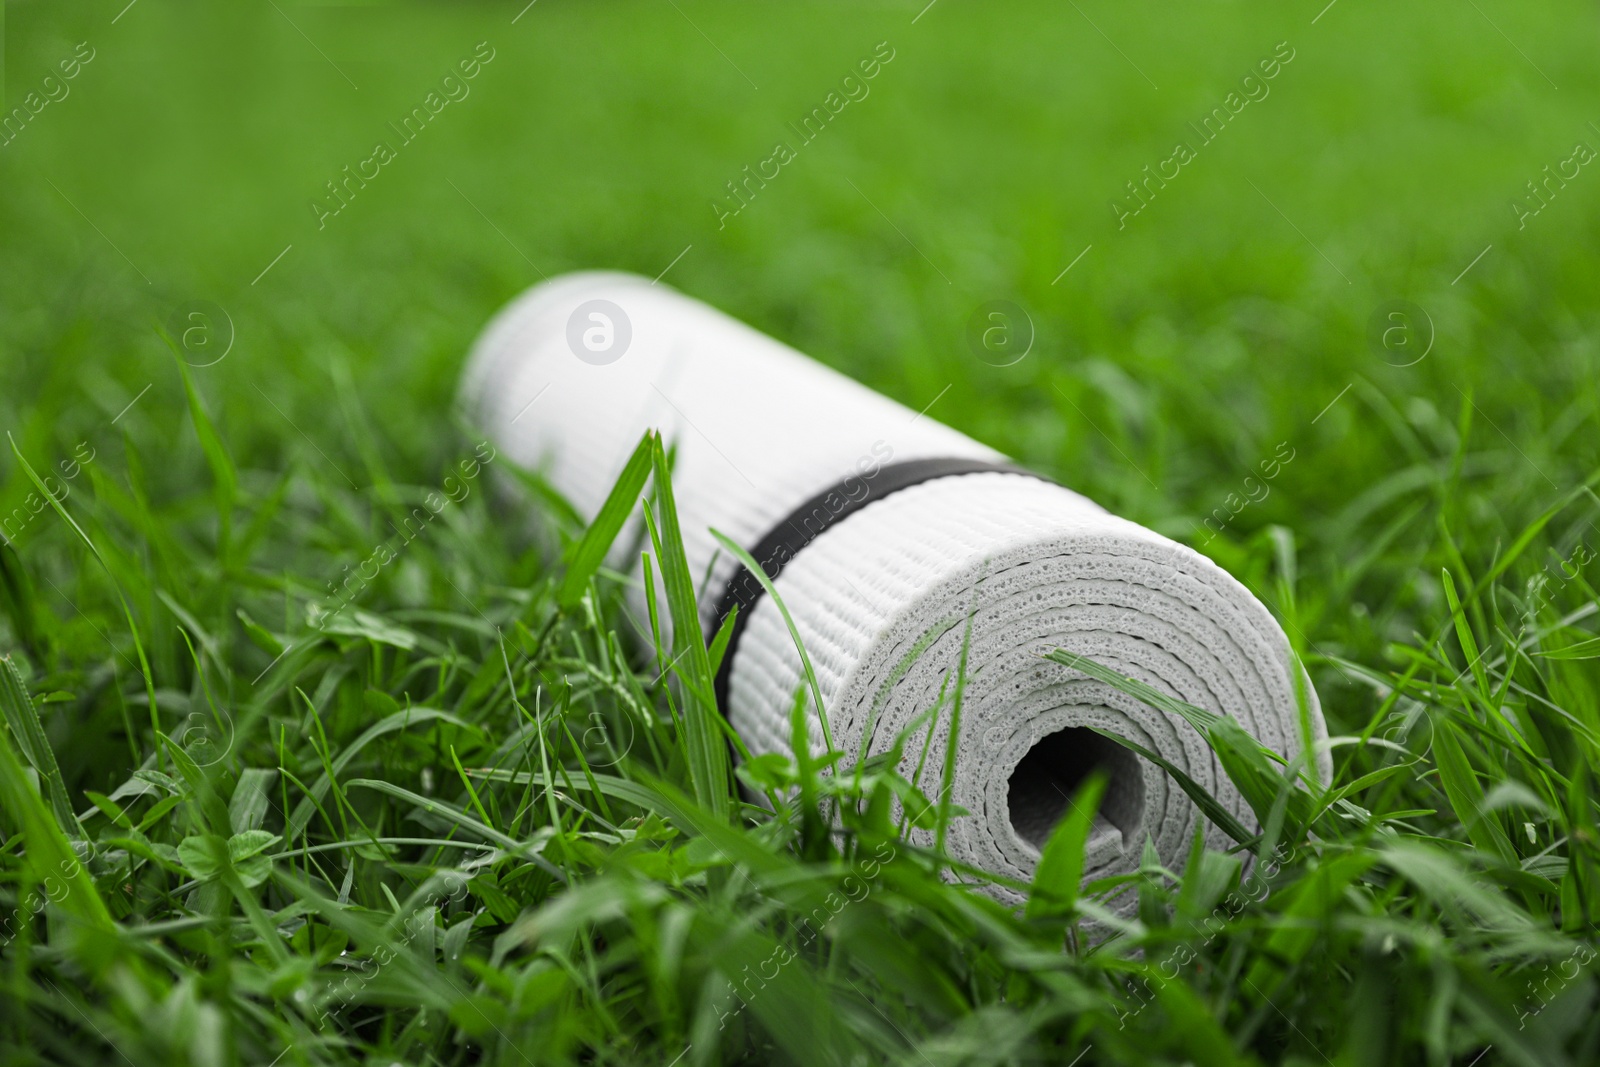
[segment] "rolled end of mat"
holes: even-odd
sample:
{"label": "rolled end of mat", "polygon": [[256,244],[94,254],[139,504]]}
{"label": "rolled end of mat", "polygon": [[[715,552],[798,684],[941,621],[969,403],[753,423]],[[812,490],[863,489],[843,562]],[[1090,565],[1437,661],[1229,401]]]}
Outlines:
{"label": "rolled end of mat", "polygon": [[[1007,468],[999,453],[869,390],[706,306],[631,275],[583,274],[539,285],[502,313],[480,338],[463,394],[499,447],[519,463],[537,469],[584,514],[592,517],[639,436],[652,425],[678,448],[674,482],[692,571],[708,576],[699,590],[703,624],[710,634],[743,570],[708,535],[713,526],[758,556],[761,545],[787,540],[775,585],[812,660],[835,743],[852,763],[905,739],[902,769],[930,799],[940,799],[964,646],[966,664],[948,800],[968,813],[950,824],[946,845],[957,860],[1013,878],[1031,880],[1042,846],[1091,770],[1103,768],[1110,782],[1089,842],[1085,879],[1135,871],[1147,836],[1167,866],[1179,866],[1198,826],[1216,846],[1226,842],[1164,770],[1097,731],[1125,738],[1179,767],[1248,826],[1254,816],[1191,726],[1043,656],[1059,648],[1079,653],[1182,701],[1232,717],[1259,740],[1288,757],[1326,737],[1315,693],[1305,686],[1309,716],[1302,727],[1287,640],[1270,614],[1243,586],[1201,554],[1107,512],[1069,489]],[[789,749],[788,712],[804,677],[791,634],[771,597],[749,599],[741,634],[725,660],[725,714],[753,754]],[[628,349],[609,363],[587,358],[572,330],[619,312],[627,318]],[[821,724],[812,721],[812,744],[822,746]]]}
{"label": "rolled end of mat", "polygon": [[[886,498],[815,540],[775,581],[812,659],[836,745],[848,753],[883,753],[910,727],[904,770],[930,799],[941,797],[958,667],[966,644],[966,669],[949,800],[971,815],[952,821],[946,845],[955,857],[985,870],[1031,880],[1040,849],[1090,771],[1100,766],[1110,780],[1087,850],[1086,879],[1136,870],[1147,834],[1166,865],[1179,866],[1199,824],[1215,847],[1228,843],[1163,770],[1096,731],[1119,735],[1161,755],[1206,789],[1247,826],[1255,819],[1203,740],[1189,725],[1043,656],[1059,648],[1079,653],[1180,700],[1229,716],[1280,754],[1302,748],[1287,642],[1271,615],[1241,585],[1202,555],[1106,512],[1065,489],[1028,477],[996,472],[933,481]],[[788,736],[782,713],[800,680],[799,661],[778,610],[767,600],[755,606],[731,680],[731,721],[754,753],[785,750]],[[1313,743],[1326,737],[1315,694],[1307,687]]]}

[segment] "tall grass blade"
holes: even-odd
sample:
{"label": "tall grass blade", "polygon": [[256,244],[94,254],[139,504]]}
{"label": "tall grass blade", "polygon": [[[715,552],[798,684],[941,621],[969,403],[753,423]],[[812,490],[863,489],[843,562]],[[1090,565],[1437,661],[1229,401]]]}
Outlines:
{"label": "tall grass blade", "polygon": [[[711,533],[721,546],[737,559],[761,585],[766,596],[770,598],[782,616],[798,655],[812,702],[817,712],[819,727],[827,753],[835,751],[830,726],[813,665],[794,621],[775,585],[762,566],[742,547],[714,528]],[[720,645],[717,658],[719,663],[727,642],[719,631],[716,639]]]}
{"label": "tall grass blade", "polygon": [[557,598],[563,610],[570,610],[579,603],[591,579],[601,565],[635,505],[650,473],[653,460],[652,434],[647,432],[640,440],[595,518],[571,552]]}
{"label": "tall grass blade", "polygon": [[1031,918],[1071,914],[1079,892],[1085,859],[1085,849],[1109,779],[1098,769],[1085,778],[1070,800],[1070,813],[1054,829],[1041,852],[1033,880],[1033,888],[1024,911]]}
{"label": "tall grass blade", "polygon": [[218,552],[225,565],[229,558],[233,507],[238,497],[238,475],[234,464],[212,420],[206,411],[187,364],[173,340],[163,330],[161,335],[172,352],[183,383],[191,420],[212,475],[219,523]]}
{"label": "tall grass blade", "polygon": [[658,434],[650,438],[657,520],[650,528],[671,615],[674,670],[682,680],[684,736],[690,779],[696,800],[720,818],[727,818],[731,801],[727,751],[717,719],[721,715],[715,703],[713,680],[692,578],[685,553],[666,451]]}
{"label": "tall grass blade", "polygon": [[8,655],[0,658],[0,710],[18,746],[43,783],[51,810],[61,830],[70,838],[81,839],[84,835],[71,803],[53,750],[44,732],[40,718],[15,661]]}
{"label": "tall grass blade", "polygon": [[1296,835],[1306,826],[1313,809],[1311,796],[1283,774],[1275,763],[1276,756],[1233,720],[1168,696],[1152,687],[1065,649],[1045,654],[1045,658],[1080,671],[1167,714],[1189,723],[1204,737],[1228,775],[1264,826],[1269,825],[1282,797],[1284,815],[1292,822]]}

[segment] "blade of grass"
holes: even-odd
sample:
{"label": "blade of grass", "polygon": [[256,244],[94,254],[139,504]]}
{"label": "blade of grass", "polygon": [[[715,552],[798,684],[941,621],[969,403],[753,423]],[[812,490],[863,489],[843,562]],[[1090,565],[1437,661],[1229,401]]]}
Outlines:
{"label": "blade of grass", "polygon": [[1108,782],[1106,774],[1097,768],[1083,781],[1070,800],[1070,812],[1054,829],[1041,852],[1035,871],[1032,891],[1025,907],[1025,913],[1030,919],[1072,914],[1080,888],[1085,860],[1085,850],[1093,823]]}
{"label": "blade of grass", "polygon": [[955,688],[952,695],[950,728],[945,744],[945,756],[941,774],[935,837],[937,850],[941,855],[945,850],[945,843],[952,814],[952,798],[965,686],[973,623],[976,612],[975,600],[978,590],[974,587],[974,607],[967,614],[956,672]]}
{"label": "blade of grass", "polygon": [[640,440],[595,518],[571,552],[558,595],[558,600],[563,610],[569,610],[578,605],[590,581],[600,566],[633,509],[650,473],[653,460],[652,434],[647,432]]}
{"label": "blade of grass", "polygon": [[1442,584],[1451,612],[1452,621],[1463,652],[1468,661],[1468,667],[1477,683],[1479,692],[1486,700],[1490,699],[1490,688],[1485,669],[1482,662],[1483,658],[1449,571],[1445,569],[1441,571]]}
{"label": "blade of grass", "polygon": [[71,805],[54,752],[44,732],[38,713],[14,660],[7,655],[0,658],[0,710],[25,758],[38,774],[45,787],[51,810],[61,830],[70,838],[83,839],[83,830]]}
{"label": "blade of grass", "polygon": [[832,754],[835,749],[818,682],[807,650],[790,613],[772,580],[748,552],[717,530],[713,529],[711,535],[755,577],[781,614],[799,656],[803,671],[818,718],[827,753]]}
{"label": "blade of grass", "polygon": [[352,779],[346,784],[349,789],[369,789],[413,805],[431,814],[439,815],[486,840],[497,844],[512,856],[532,863],[562,883],[567,881],[566,875],[547,859],[529,850],[529,843],[519,841],[468,815],[454,806],[440,800],[426,797],[392,783],[368,779]]}
{"label": "blade of grass", "polygon": [[1176,781],[1181,789],[1190,797],[1207,817],[1239,844],[1246,845],[1253,843],[1257,837],[1240,823],[1226,807],[1182,770],[1160,755],[1120,735],[1095,727],[1090,727],[1097,733],[1117,743],[1157,765]]}
{"label": "blade of grass", "polygon": [[697,800],[719,818],[726,819],[730,809],[730,780],[726,747],[722,743],[709,660],[682,536],[665,448],[659,435],[651,435],[651,452],[657,519],[649,528],[666,591],[672,625],[673,652],[683,691],[684,740],[692,788]]}
{"label": "blade of grass", "polygon": [[159,330],[160,335],[172,353],[183,383],[191,419],[204,455],[212,473],[219,522],[218,535],[218,556],[227,568],[230,550],[232,512],[238,495],[238,481],[236,469],[213,422],[205,410],[188,366],[177,346],[164,330]]}
{"label": "blade of grass", "polygon": [[1116,672],[1083,656],[1063,649],[1045,654],[1045,658],[1077,670],[1170,715],[1186,721],[1202,735],[1233,782],[1264,826],[1269,824],[1282,796],[1286,804],[1284,814],[1293,824],[1296,836],[1307,825],[1312,809],[1312,797],[1277,768],[1278,757],[1243,729],[1236,721],[1165,695],[1147,684]]}

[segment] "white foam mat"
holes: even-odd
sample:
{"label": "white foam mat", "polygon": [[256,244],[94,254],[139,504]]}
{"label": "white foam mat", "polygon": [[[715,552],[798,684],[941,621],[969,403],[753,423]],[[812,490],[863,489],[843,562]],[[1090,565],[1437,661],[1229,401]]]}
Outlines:
{"label": "white foam mat", "polygon": [[[848,753],[885,751],[897,733],[945,696],[925,758],[926,726],[907,744],[906,774],[922,764],[921,788],[936,798],[949,737],[949,695],[970,618],[971,640],[951,799],[971,814],[953,822],[947,844],[953,856],[986,870],[1031,879],[1039,848],[1089,767],[1105,765],[1113,778],[1088,850],[1086,879],[1133,870],[1148,834],[1167,866],[1178,867],[1203,817],[1165,772],[1088,729],[1107,729],[1164,755],[1249,825],[1254,817],[1193,728],[1040,655],[1059,647],[1079,652],[1182,700],[1234,718],[1262,742],[1291,757],[1300,743],[1287,640],[1269,612],[1243,586],[1201,554],[1114,515],[1066,488],[1021,474],[988,472],[939,478],[884,496],[832,525],[790,561],[776,583],[812,658],[835,742]],[[627,274],[582,272],[535,286],[495,317],[475,346],[463,384],[463,402],[509,458],[540,473],[587,517],[593,517],[643,431],[656,426],[677,449],[674,483],[691,571],[709,577],[698,589],[703,624],[709,633],[724,586],[738,569],[707,533],[713,526],[749,550],[802,503],[834,486],[845,499],[866,492],[886,464],[935,457],[1004,461],[998,453],[661,284]],[[770,597],[754,606],[731,662],[728,719],[754,754],[788,748],[787,714],[803,675],[791,638]],[[1309,686],[1315,741],[1327,734]],[[1208,841],[1220,847],[1227,839],[1207,824]]]}

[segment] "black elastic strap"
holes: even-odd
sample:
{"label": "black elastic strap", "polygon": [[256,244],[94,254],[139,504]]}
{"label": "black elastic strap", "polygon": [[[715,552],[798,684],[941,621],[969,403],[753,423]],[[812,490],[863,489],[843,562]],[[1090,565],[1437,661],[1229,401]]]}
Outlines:
{"label": "black elastic strap", "polygon": [[[1044,478],[1009,463],[963,458],[938,457],[903,461],[882,466],[872,475],[852,475],[808,500],[768,532],[750,553],[771,580],[776,580],[785,565],[827,529],[870,504],[896,492],[935,479],[977,473],[1001,472]],[[719,707],[726,713],[732,665],[751,612],[764,593],[762,584],[746,567],[740,566],[727,584],[717,606],[713,637],[736,605],[739,610],[713,684]]]}

